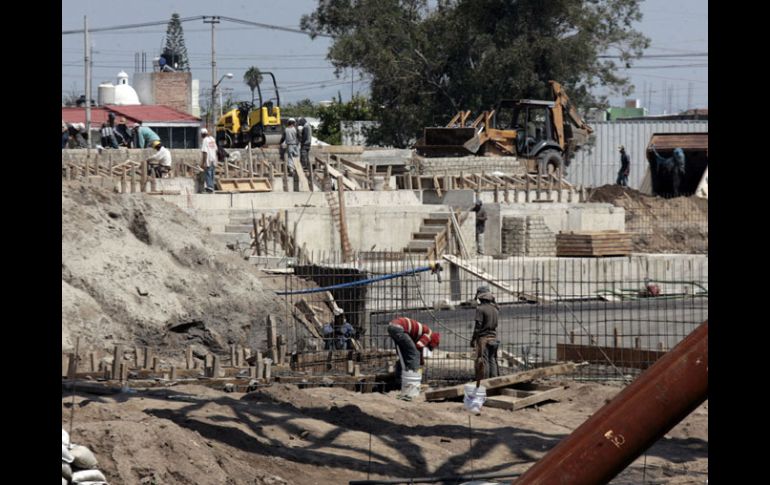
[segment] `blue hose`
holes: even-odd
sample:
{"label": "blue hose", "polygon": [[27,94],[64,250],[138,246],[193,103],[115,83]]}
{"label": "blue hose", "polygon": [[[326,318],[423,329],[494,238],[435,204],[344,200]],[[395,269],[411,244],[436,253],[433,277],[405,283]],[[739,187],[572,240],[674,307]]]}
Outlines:
{"label": "blue hose", "polygon": [[315,293],[320,292],[337,289],[359,286],[381,281],[400,277],[418,273],[421,272],[434,270],[431,266],[428,266],[400,272],[352,282],[338,284],[320,288],[315,288],[283,292],[276,292],[277,295],[289,295]]}

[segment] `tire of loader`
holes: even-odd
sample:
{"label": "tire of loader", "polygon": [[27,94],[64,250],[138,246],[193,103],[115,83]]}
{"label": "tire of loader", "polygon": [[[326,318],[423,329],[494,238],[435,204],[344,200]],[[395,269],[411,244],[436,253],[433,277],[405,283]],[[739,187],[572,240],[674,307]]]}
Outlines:
{"label": "tire of loader", "polygon": [[537,161],[538,173],[541,175],[546,175],[550,173],[556,173],[559,169],[563,170],[564,166],[563,158],[559,152],[555,150],[545,150],[537,156]]}

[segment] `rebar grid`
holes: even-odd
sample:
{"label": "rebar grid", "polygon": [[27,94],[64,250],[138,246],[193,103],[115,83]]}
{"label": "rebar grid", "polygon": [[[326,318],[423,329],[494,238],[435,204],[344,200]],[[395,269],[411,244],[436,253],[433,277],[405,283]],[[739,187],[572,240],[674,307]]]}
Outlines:
{"label": "rebar grid", "polygon": [[[708,257],[703,255],[656,255],[602,258],[548,258],[514,257],[499,259],[488,256],[478,256],[462,261],[464,269],[442,259],[440,277],[425,269],[432,263],[415,254],[388,251],[356,254],[353,262],[344,262],[340,253],[313,253],[308,256],[313,263],[295,267],[295,275],[285,275],[285,289],[289,292],[315,286],[323,287],[416,270],[413,274],[330,291],[335,301],[355,330],[355,335],[363,350],[392,350],[394,346],[386,330],[387,323],[398,315],[413,318],[441,333],[441,346],[425,361],[425,375],[430,383],[447,383],[471,380],[474,374],[471,341],[475,311],[474,294],[480,285],[490,286],[500,307],[498,330],[500,374],[504,374],[567,360],[586,360],[591,364],[582,368],[573,378],[628,381],[654,362],[662,352],[673,347],[708,316]],[[316,294],[286,294],[286,321],[294,321],[284,333],[290,336],[290,351],[323,350],[323,341],[312,339],[306,327],[290,317],[292,310],[302,299],[313,300],[316,309],[324,305]],[[649,284],[658,286],[659,296],[650,296]],[[486,272],[487,280],[471,273]]]}

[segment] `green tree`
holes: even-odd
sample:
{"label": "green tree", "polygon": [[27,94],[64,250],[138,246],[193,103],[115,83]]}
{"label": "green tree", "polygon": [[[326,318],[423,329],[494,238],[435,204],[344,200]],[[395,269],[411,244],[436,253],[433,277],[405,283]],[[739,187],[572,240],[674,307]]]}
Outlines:
{"label": "green tree", "polygon": [[188,56],[184,40],[184,35],[179,14],[174,12],[167,26],[166,39],[166,44],[164,49],[162,55],[166,60],[169,65],[178,71],[190,71]]}
{"label": "green tree", "polygon": [[371,120],[372,116],[371,108],[367,99],[361,96],[355,96],[352,100],[346,103],[342,103],[341,100],[336,100],[330,105],[326,107],[320,107],[318,114],[321,123],[315,135],[318,139],[330,144],[337,145],[341,144],[340,121]]}
{"label": "green tree", "polygon": [[262,82],[263,78],[261,71],[255,66],[251,66],[245,73],[243,77],[244,83],[248,85],[251,91],[252,95],[252,104],[254,101],[254,92],[258,85]]}
{"label": "green tree", "polygon": [[294,103],[287,103],[280,107],[283,118],[294,117],[296,118],[301,117],[318,117],[319,115],[320,106],[312,101],[308,97]]}
{"label": "green tree", "polygon": [[[301,27],[312,35],[323,33],[335,36],[327,56],[340,74],[345,68],[353,67],[371,78],[371,104],[374,118],[381,125],[370,133],[370,141],[400,147],[410,146],[424,127],[444,123],[460,109],[469,109],[477,113],[493,106],[501,98],[550,99],[548,80],[557,80],[564,86],[573,102],[582,109],[602,105],[607,100],[593,93],[600,86],[624,95],[631,89],[628,81],[617,70],[641,55],[649,40],[632,28],[632,23],[642,19],[638,0],[439,0],[434,8],[429,8],[427,0],[329,0],[320,3],[313,13],[302,17]],[[618,56],[615,60],[598,57],[601,55]]]}

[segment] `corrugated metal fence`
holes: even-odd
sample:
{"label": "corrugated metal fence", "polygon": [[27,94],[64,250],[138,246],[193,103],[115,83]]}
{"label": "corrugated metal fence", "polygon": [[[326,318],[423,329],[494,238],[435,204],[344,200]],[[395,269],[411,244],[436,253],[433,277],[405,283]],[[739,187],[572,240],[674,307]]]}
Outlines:
{"label": "corrugated metal fence", "polygon": [[620,164],[620,157],[617,147],[624,144],[631,161],[631,167],[628,186],[638,190],[643,179],[647,166],[645,151],[652,133],[708,132],[708,121],[673,120],[661,121],[650,120],[634,121],[620,121],[607,122],[590,122],[594,130],[595,141],[593,146],[583,148],[577,152],[568,171],[568,178],[572,183],[587,186],[598,186],[615,183]]}

